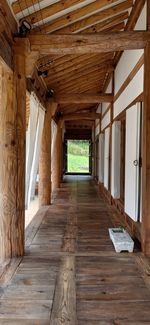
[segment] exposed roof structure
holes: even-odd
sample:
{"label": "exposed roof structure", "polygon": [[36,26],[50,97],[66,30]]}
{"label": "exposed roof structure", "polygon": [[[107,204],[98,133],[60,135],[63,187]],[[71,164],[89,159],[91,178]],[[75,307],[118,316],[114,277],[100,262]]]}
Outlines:
{"label": "exposed roof structure", "polygon": [[[32,26],[31,34],[39,33],[54,34],[74,34],[79,33],[84,34],[114,31],[131,30],[133,29],[140,13],[143,7],[145,1],[123,0],[62,0],[58,1],[54,0],[23,0],[15,1],[8,0],[19,24],[23,20],[27,20]],[[121,54],[112,52],[111,53],[87,54],[47,55],[38,59],[36,64],[38,72],[46,72],[42,78],[47,89],[53,90],[56,95],[72,94],[103,94],[113,72],[115,66]],[[86,103],[82,101],[77,103],[68,102],[59,103],[58,110],[63,113],[86,112],[92,111],[97,109],[97,103],[93,102],[92,95]]]}

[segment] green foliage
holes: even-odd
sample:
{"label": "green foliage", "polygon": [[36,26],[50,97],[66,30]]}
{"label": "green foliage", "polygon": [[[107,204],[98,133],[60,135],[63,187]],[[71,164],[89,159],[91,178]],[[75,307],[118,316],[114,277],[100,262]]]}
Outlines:
{"label": "green foliage", "polygon": [[73,172],[88,173],[89,171],[89,141],[85,140],[69,140],[68,143],[68,172]]}
{"label": "green foliage", "polygon": [[68,154],[77,155],[89,155],[89,141],[85,140],[69,140],[68,143]]}

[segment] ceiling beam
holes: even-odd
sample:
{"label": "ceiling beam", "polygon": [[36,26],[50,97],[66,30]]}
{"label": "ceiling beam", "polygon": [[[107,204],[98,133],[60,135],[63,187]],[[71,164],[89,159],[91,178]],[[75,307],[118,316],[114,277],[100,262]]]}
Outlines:
{"label": "ceiling beam", "polygon": [[100,119],[101,115],[102,114],[98,113],[93,112],[91,113],[83,113],[77,114],[79,113],[69,114],[65,114],[59,119],[59,123],[60,127],[63,127],[65,121],[70,121],[74,120],[72,121],[81,120],[93,120]]}
{"label": "ceiling beam", "polygon": [[141,49],[145,48],[147,41],[150,41],[150,32],[144,31],[125,31],[121,32],[117,32],[101,33],[92,35],[90,34],[82,34],[76,35],[78,34],[68,35],[41,35],[43,34],[35,35],[29,35],[29,39],[30,43],[31,51],[39,51],[40,54],[43,55],[50,53],[55,54],[73,54],[96,53],[102,53],[118,51],[124,50]]}
{"label": "ceiling beam", "polygon": [[67,93],[63,95],[55,95],[54,100],[54,101],[60,104],[65,104],[70,103],[75,104],[94,103],[111,102],[113,101],[114,97],[112,94],[77,94],[73,93],[67,94]]}

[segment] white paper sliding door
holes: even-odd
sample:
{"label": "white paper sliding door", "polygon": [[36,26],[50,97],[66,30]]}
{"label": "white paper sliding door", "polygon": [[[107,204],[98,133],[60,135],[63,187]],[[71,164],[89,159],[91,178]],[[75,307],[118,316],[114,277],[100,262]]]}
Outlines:
{"label": "white paper sliding door", "polygon": [[121,141],[120,135],[121,125],[120,121],[115,121],[112,126],[112,155],[111,174],[111,194],[113,197],[114,198],[119,199],[120,197],[120,139]]}
{"label": "white paper sliding door", "polygon": [[104,185],[107,190],[109,187],[109,155],[110,139],[110,130],[109,126],[106,130],[105,128],[105,137],[104,144],[105,142],[104,147]]}
{"label": "white paper sliding door", "polygon": [[44,124],[44,120],[45,112],[39,105],[39,109],[38,122],[36,134],[35,145],[33,159],[31,173],[30,183],[29,190],[29,199],[34,199],[35,193],[36,180],[37,176],[39,162],[39,158],[41,143],[43,128]]}
{"label": "white paper sliding door", "polygon": [[99,182],[103,183],[104,181],[104,135],[102,132],[99,136]]}
{"label": "white paper sliding door", "polygon": [[139,163],[140,141],[140,124],[141,112],[141,108],[140,104],[137,104],[127,110],[126,115],[126,142],[125,165],[125,212],[135,221],[137,221],[139,216]]}
{"label": "white paper sliding door", "polygon": [[31,94],[30,99],[30,110],[29,123],[27,132],[26,137],[26,187],[25,204],[26,208],[28,207],[29,197],[28,199],[29,191],[29,186],[31,174],[31,170],[32,166],[33,158],[35,143],[36,134],[38,117],[38,103],[34,96],[34,95]]}

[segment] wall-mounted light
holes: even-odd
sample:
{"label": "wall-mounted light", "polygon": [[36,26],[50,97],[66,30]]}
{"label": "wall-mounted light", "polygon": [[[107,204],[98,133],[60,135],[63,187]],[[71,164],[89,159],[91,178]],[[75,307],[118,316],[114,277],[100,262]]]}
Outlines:
{"label": "wall-mounted light", "polygon": [[55,90],[51,89],[47,91],[49,92],[46,93],[46,98],[52,98],[54,95],[54,91]]}
{"label": "wall-mounted light", "polygon": [[20,25],[19,30],[19,36],[22,37],[26,37],[26,35],[30,32],[31,28],[31,26],[29,22],[25,20],[23,20]]}
{"label": "wall-mounted light", "polygon": [[49,76],[48,75],[48,70],[42,71],[38,70],[38,72],[37,70],[38,76],[45,77]]}

